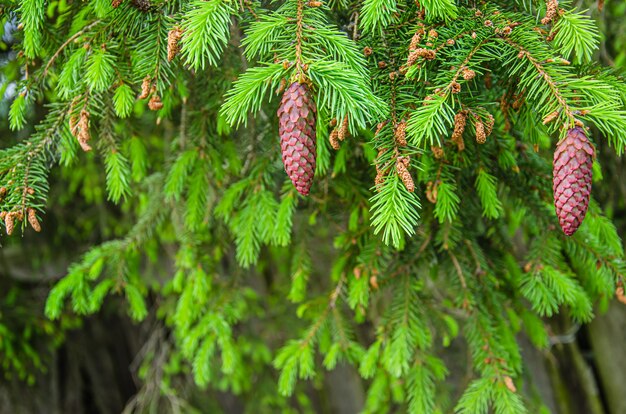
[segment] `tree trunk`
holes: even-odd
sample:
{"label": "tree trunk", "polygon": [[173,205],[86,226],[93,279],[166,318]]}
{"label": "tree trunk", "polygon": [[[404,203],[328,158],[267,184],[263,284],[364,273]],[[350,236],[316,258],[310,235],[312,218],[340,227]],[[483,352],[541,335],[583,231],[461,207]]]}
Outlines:
{"label": "tree trunk", "polygon": [[609,412],[617,414],[626,413],[626,367],[626,354],[624,350],[626,343],[626,306],[614,300],[610,305],[607,313],[596,318],[588,327],[589,338],[593,352],[593,358],[604,398]]}

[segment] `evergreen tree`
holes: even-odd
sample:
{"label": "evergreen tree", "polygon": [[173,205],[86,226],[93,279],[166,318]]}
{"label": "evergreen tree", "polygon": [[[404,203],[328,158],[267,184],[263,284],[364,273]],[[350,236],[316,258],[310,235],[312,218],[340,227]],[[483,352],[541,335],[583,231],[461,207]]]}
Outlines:
{"label": "evergreen tree", "polygon": [[[173,396],[172,379],[189,371],[199,386],[250,396],[253,412],[288,411],[295,393],[299,409],[307,410],[306,385],[341,363],[354,366],[369,386],[364,412],[538,413],[543,405],[532,392],[522,392],[524,365],[516,335],[523,333],[541,350],[551,346],[545,320],[561,312],[577,322],[588,322],[616,296],[624,302],[624,249],[614,226],[588,190],[603,177],[595,149],[609,147],[620,156],[626,147],[626,86],[620,73],[593,62],[600,36],[593,19],[567,1],[364,0],[360,2],[287,0],[280,2],[209,0],[23,0],[2,6],[2,22],[15,54],[4,66],[5,85],[14,80],[16,88],[7,118],[17,142],[0,150],[0,210],[6,235],[46,229],[46,206],[60,201],[53,186],[67,186],[90,206],[105,203],[113,213],[86,250],[49,291],[44,315],[72,327],[72,316],[97,313],[109,297],[122,296],[129,316],[138,322],[153,314],[172,334],[159,394]],[[457,395],[443,385],[450,371],[441,355],[455,340],[468,344],[471,379]],[[28,352],[15,354],[0,340],[0,353],[7,357],[4,369],[21,371],[24,359],[40,365]],[[148,373],[156,363],[149,354],[143,362]],[[45,102],[45,114],[32,110]],[[263,274],[264,286],[252,284]]]}

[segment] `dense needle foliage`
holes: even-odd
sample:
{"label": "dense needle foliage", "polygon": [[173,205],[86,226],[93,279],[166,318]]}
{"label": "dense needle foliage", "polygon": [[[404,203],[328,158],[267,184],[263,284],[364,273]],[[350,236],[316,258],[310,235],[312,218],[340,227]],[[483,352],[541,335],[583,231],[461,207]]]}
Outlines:
{"label": "dense needle foliage", "polygon": [[[532,392],[522,392],[524,366],[516,336],[525,334],[538,349],[550,346],[545,320],[560,312],[578,322],[587,322],[620,291],[626,270],[622,244],[613,225],[593,198],[582,227],[570,238],[559,229],[552,198],[552,152],[570,128],[584,125],[593,144],[622,154],[626,146],[626,86],[620,74],[593,62],[600,36],[594,21],[568,1],[340,0],[231,1],[225,0],[22,0],[1,7],[6,43],[15,51],[4,65],[3,88],[14,85],[8,121],[16,139],[0,151],[0,204],[5,232],[14,236],[46,226],[46,206],[64,200],[49,182],[85,199],[85,205],[105,204],[112,213],[99,228],[76,221],[90,245],[50,289],[44,315],[63,322],[44,331],[53,336],[75,316],[97,313],[110,297],[122,296],[129,316],[138,322],[153,314],[172,333],[160,395],[176,394],[171,379],[190,371],[197,385],[248,396],[253,413],[308,409],[306,386],[340,363],[354,366],[369,386],[364,412],[461,413],[538,413],[542,404]],[[281,165],[276,110],[282,91],[293,81],[308,83],[317,107],[317,167],[310,197],[299,197]],[[458,394],[445,385],[448,371],[442,355],[454,341],[468,345],[471,380]],[[22,374],[43,364],[28,353],[14,352],[10,341],[0,343],[5,370]],[[602,167],[594,160],[594,180],[602,180]],[[148,373],[156,364],[148,354],[143,362]],[[32,110],[45,102],[45,114]]]}

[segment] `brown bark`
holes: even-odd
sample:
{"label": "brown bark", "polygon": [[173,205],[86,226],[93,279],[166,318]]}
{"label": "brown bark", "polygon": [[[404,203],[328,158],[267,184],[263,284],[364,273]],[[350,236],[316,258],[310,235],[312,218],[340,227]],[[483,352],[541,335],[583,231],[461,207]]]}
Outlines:
{"label": "brown bark", "polygon": [[625,350],[626,342],[626,306],[613,300],[606,314],[598,316],[589,326],[589,337],[593,351],[594,358],[603,392],[605,396],[608,412],[617,414],[626,413],[626,367],[626,354]]}

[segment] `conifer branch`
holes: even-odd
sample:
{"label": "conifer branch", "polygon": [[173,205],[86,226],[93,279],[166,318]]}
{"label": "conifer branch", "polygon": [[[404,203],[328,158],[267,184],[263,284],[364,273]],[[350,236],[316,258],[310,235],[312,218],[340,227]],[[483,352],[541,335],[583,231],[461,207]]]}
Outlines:
{"label": "conifer branch", "polygon": [[526,58],[536,70],[538,74],[542,77],[552,92],[554,97],[563,111],[565,115],[569,120],[570,128],[574,125],[576,121],[574,114],[574,112],[562,95],[558,87],[552,78],[537,60],[526,50],[520,45],[506,38],[506,42],[512,47],[516,49],[519,53],[518,58]]}
{"label": "conifer branch", "polygon": [[297,2],[296,20],[295,37],[295,55],[296,77],[296,81],[300,83],[304,83],[304,66],[302,58],[302,43],[303,21],[303,9],[304,5],[303,0],[296,0]]}
{"label": "conifer branch", "polygon": [[[42,0],[28,0],[2,9],[16,12],[24,30],[12,37],[18,57],[0,68],[8,83],[18,82],[9,113],[9,128],[22,131],[0,153],[0,215],[8,234],[19,224],[41,230],[38,215],[45,207],[49,173],[56,163],[69,190],[59,187],[60,200],[81,193],[81,203],[101,203],[94,238],[104,241],[88,247],[50,291],[45,311],[49,318],[93,314],[107,306],[108,295],[123,295],[129,317],[139,321],[154,312],[171,327],[167,355],[159,355],[171,374],[243,399],[254,395],[260,411],[288,410],[298,383],[342,362],[358,366],[369,392],[364,412],[392,412],[400,407],[419,414],[452,409],[459,413],[524,413],[527,384],[516,334],[522,329],[537,348],[550,346],[544,319],[567,309],[567,317],[584,323],[612,296],[624,301],[626,265],[618,232],[593,199],[577,236],[560,236],[552,202],[553,165],[549,136],[585,122],[596,126],[618,153],[626,148],[626,88],[620,75],[592,63],[598,40],[596,25],[587,15],[551,0],[544,26],[536,27],[545,3],[485,1],[481,2],[366,0],[359,6],[343,1],[289,0],[273,6],[248,0],[193,0],[189,2],[117,1],[73,2],[71,8],[47,10]],[[443,382],[447,370],[440,356],[456,338],[469,348],[467,383],[448,407]],[[294,176],[307,174],[308,201],[298,196],[278,159],[286,153]],[[80,208],[75,235],[60,234],[71,241],[91,230],[92,209]],[[585,155],[581,192],[602,169]],[[29,138],[23,138],[44,101],[56,102]],[[284,344],[267,335],[267,323],[286,327]],[[590,129],[571,142],[601,144]],[[286,96],[278,110],[280,145],[277,139],[276,96]],[[298,389],[297,404],[309,406],[308,394]],[[105,197],[122,204],[112,210],[101,202]],[[8,349],[0,344],[0,360]]]}
{"label": "conifer branch", "polygon": [[467,290],[467,283],[463,274],[463,271],[455,255],[449,249],[448,253],[451,259],[455,269],[458,277],[464,290]]}
{"label": "conifer branch", "polygon": [[101,22],[101,20],[95,20],[68,38],[56,51],[51,57],[48,61],[41,74],[42,79],[46,77],[49,70],[52,66],[60,54],[66,47],[77,39],[85,33]]}
{"label": "conifer branch", "polygon": [[414,146],[421,147],[427,144],[441,146],[440,136],[446,135],[448,126],[452,124],[453,113],[452,108],[447,101],[453,93],[458,93],[460,89],[459,78],[467,65],[480,49],[489,42],[489,38],[481,40],[470,49],[460,65],[446,84],[437,89],[431,94],[424,98],[422,106],[413,112],[409,118],[407,126],[407,132]]}

